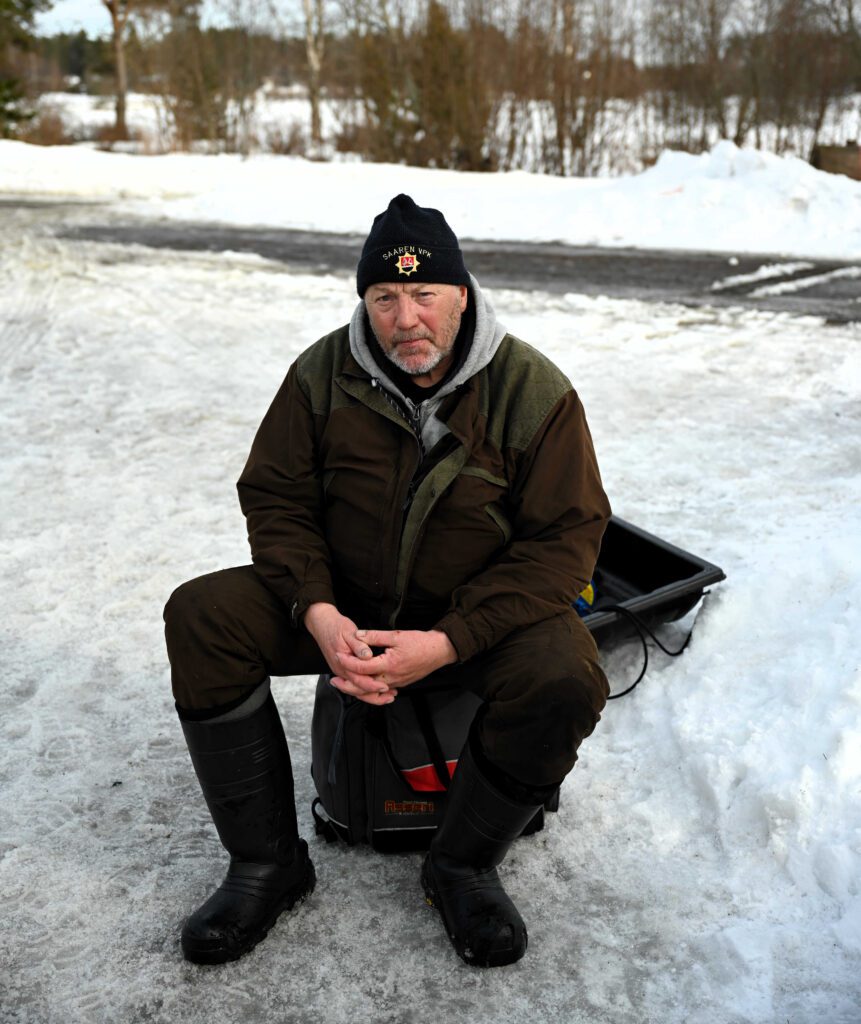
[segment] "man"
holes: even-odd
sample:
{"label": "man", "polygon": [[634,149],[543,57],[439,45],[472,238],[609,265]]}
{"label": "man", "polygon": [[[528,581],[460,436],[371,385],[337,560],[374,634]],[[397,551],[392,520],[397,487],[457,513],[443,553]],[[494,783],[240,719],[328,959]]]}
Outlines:
{"label": "man", "polygon": [[268,676],[328,672],[339,691],[372,704],[389,704],[403,687],[430,676],[456,680],[484,700],[454,774],[446,814],[423,865],[421,882],[461,958],[476,966],[498,966],[517,961],[526,950],[527,929],[496,873],[511,843],[573,766],[578,745],[594,728],[609,692],[591,636],[570,606],[591,577],[609,511],[581,405],[569,382],[544,356],[505,332],[464,263],[458,241],[442,215],[399,194],[375,220],[356,271],[360,302],[349,325],[319,340],[295,361],[260,427],[237,489],[247,521],[253,565],[210,574],[179,587],[164,610],[176,705],[200,785],[231,863],[225,881],[182,929],[185,957],[206,964],[235,959],[261,941],[280,913],[310,894],[316,881],[306,843],[298,836],[289,753]]}

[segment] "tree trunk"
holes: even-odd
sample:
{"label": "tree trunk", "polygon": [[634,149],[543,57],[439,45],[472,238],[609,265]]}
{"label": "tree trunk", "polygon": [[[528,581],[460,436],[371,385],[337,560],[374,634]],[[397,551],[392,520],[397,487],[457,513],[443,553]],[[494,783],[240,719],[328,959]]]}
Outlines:
{"label": "tree trunk", "polygon": [[112,26],[112,39],[114,52],[116,84],[115,119],[115,134],[117,139],[128,139],[126,116],[127,73],[124,43],[124,33],[132,0],[101,0],[110,14]]}
{"label": "tree trunk", "polygon": [[120,139],[128,139],[128,134],[126,116],[127,90],[127,74],[125,50],[122,36],[124,26],[119,26],[119,30],[115,24],[113,41],[115,59],[116,81],[115,126],[116,135]]}
{"label": "tree trunk", "polygon": [[309,75],[308,84],[311,113],[311,136],[312,144],[317,150],[322,144],[322,132],[320,110],[321,76],[324,47],[324,21],[322,0],[302,0],[305,20],[306,51]]}

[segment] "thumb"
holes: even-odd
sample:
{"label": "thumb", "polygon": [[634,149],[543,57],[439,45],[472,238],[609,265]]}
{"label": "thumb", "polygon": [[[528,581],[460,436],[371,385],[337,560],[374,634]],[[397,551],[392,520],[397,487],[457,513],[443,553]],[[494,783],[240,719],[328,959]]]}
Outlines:
{"label": "thumb", "polygon": [[359,640],[372,646],[381,647],[388,647],[392,645],[393,641],[393,636],[392,631],[369,629],[358,629],[355,635]]}
{"label": "thumb", "polygon": [[344,638],[351,653],[355,656],[362,659],[369,659],[373,656],[373,652],[366,637],[361,634],[365,631],[357,631],[352,634],[346,634]]}

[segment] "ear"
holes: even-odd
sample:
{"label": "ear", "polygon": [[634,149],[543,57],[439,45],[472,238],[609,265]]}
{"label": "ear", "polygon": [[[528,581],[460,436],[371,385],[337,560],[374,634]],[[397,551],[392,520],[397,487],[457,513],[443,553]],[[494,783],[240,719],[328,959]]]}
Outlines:
{"label": "ear", "polygon": [[466,286],[459,286],[460,296],[460,310],[462,314],[465,310],[467,305],[468,294],[468,290]]}

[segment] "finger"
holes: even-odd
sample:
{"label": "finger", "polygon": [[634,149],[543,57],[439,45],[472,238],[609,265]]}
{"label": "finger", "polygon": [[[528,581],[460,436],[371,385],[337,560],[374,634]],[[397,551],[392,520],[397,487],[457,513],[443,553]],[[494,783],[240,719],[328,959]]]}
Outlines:
{"label": "finger", "polygon": [[383,662],[384,655],[378,655],[369,659],[359,658],[339,651],[336,655],[340,666],[347,672],[358,675],[378,675],[385,670],[385,662]]}
{"label": "finger", "polygon": [[367,641],[359,638],[357,634],[345,633],[344,639],[352,654],[358,658],[369,659],[374,655]]}
{"label": "finger", "polygon": [[[338,657],[339,665],[337,676],[347,681],[352,685],[359,688],[364,692],[379,692],[388,688],[388,682],[384,679],[380,679],[379,673],[375,676],[367,675],[357,672],[352,671],[345,665],[343,657]],[[361,664],[357,659],[353,659],[356,663]]]}
{"label": "finger", "polygon": [[380,705],[392,703],[396,696],[396,691],[386,688],[381,691],[369,692],[341,677],[333,676],[330,683],[341,692],[371,704]]}
{"label": "finger", "polygon": [[396,639],[399,631],[380,630],[372,629],[360,629],[356,631],[356,637],[361,641],[363,641],[371,646],[386,647],[392,646]]}
{"label": "finger", "polygon": [[340,691],[350,696],[364,696],[370,693],[381,693],[385,691],[378,689],[370,691],[357,685],[346,677],[334,675],[330,681],[331,685]]}
{"label": "finger", "polygon": [[389,691],[384,694],[365,694],[356,698],[374,706],[385,706],[394,702],[396,696],[395,691]]}

